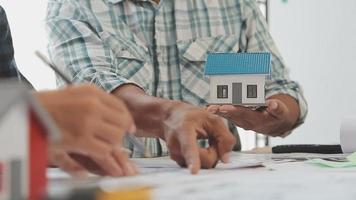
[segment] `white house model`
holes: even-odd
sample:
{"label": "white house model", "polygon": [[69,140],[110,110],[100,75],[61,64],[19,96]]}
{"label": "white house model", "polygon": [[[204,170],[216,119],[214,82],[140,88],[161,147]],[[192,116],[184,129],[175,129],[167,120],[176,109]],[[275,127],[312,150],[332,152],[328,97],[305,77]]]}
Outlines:
{"label": "white house model", "polygon": [[0,200],[19,199],[27,199],[32,200],[39,199],[46,193],[46,182],[47,154],[47,138],[54,139],[60,135],[57,128],[48,115],[42,108],[31,94],[23,87],[13,83],[0,82],[0,92],[1,96],[0,107]]}
{"label": "white house model", "polygon": [[250,106],[258,106],[265,105],[265,88],[266,76],[270,76],[270,69],[271,57],[270,53],[211,53],[213,54],[208,54],[205,69],[205,75],[210,76],[210,97],[209,104],[226,104]]}

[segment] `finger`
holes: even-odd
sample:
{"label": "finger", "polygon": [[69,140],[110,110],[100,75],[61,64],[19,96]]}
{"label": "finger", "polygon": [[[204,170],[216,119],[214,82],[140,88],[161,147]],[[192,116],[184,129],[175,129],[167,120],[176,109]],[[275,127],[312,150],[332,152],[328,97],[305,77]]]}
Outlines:
{"label": "finger", "polygon": [[209,131],[208,132],[209,136],[210,134],[211,136],[209,140],[213,140],[211,141],[216,144],[216,146],[218,153],[219,158],[224,162],[229,162],[229,154],[232,150],[234,145],[236,144],[236,140],[234,137],[220,118],[216,117],[211,117],[207,126]]}
{"label": "finger", "polygon": [[276,118],[280,119],[284,117],[284,114],[287,108],[285,106],[280,100],[274,99],[270,99],[266,101],[267,107],[266,111],[271,115]]}
{"label": "finger", "polygon": [[179,143],[176,138],[173,138],[167,142],[167,145],[169,149],[170,158],[176,162],[180,167],[186,167],[187,165],[183,156],[182,157],[181,149]]}
{"label": "finger", "polygon": [[132,167],[135,173],[135,175],[139,174],[140,173],[139,170],[138,166],[132,161],[130,160],[129,162],[131,163],[131,167]]}
{"label": "finger", "polygon": [[130,175],[135,175],[139,174],[139,171],[137,166],[133,161],[129,160],[128,159],[128,164],[129,164],[131,171],[132,169],[132,174]]}
{"label": "finger", "polygon": [[51,163],[53,163],[59,167],[61,169],[66,172],[70,174],[71,176],[80,178],[82,177],[86,177],[87,175],[87,170],[80,164],[69,156],[66,152],[62,151],[58,152],[55,152],[56,155],[52,155],[55,161]]}
{"label": "finger", "polygon": [[232,105],[223,105],[221,106],[220,106],[218,111],[222,113],[227,113],[236,111],[236,108],[238,108],[236,105],[236,107]]}
{"label": "finger", "polygon": [[113,152],[113,156],[118,164],[120,165],[123,172],[123,176],[131,176],[136,174],[136,172],[134,168],[132,167],[132,163],[130,162],[128,156],[129,158],[127,151],[124,151],[120,148],[115,148]]}
{"label": "finger", "polygon": [[219,115],[228,119],[233,120],[236,125],[247,130],[254,130],[259,124],[259,123],[263,122],[263,113],[262,113],[258,111],[251,110],[250,108],[242,106],[224,105],[219,108],[220,115],[219,113]]}
{"label": "finger", "polygon": [[170,158],[176,162],[179,166],[183,168],[187,167],[187,165],[183,156],[179,153],[170,153]]}
{"label": "finger", "polygon": [[219,112],[225,114],[227,114],[231,116],[232,115],[236,115],[234,116],[241,115],[247,113],[252,112],[251,109],[248,108],[243,106],[226,105],[225,105],[223,105],[219,107]]}
{"label": "finger", "polygon": [[122,176],[122,171],[120,167],[113,157],[112,156],[112,150],[111,146],[107,145],[107,143],[97,139],[92,139],[87,141],[85,147],[84,147],[87,151],[88,152],[88,156],[108,175],[113,176]]}
{"label": "finger", "polygon": [[[213,149],[209,151],[211,151],[215,150],[217,153],[218,158],[219,156],[218,151],[219,145],[217,141],[211,138],[207,141],[209,142],[209,147],[213,148]],[[225,153],[221,156],[220,160],[224,162],[224,163],[228,163],[230,160],[230,152],[226,153]]]}
{"label": "finger", "polygon": [[70,158],[74,160],[80,164],[81,166],[85,167],[85,169],[91,173],[96,174],[102,176],[103,176],[107,175],[105,171],[96,163],[89,157],[81,154],[75,153],[69,153]]}
{"label": "finger", "polygon": [[201,166],[203,169],[207,169],[214,168],[218,162],[218,153],[216,149],[217,148],[211,147],[207,147],[209,148],[200,148],[199,150],[199,154],[201,162]]}
{"label": "finger", "polygon": [[113,157],[112,155],[103,155],[99,157],[95,156],[91,157],[91,159],[99,165],[106,175],[115,177],[124,176],[123,171],[121,167],[116,161]]}
{"label": "finger", "polygon": [[209,136],[206,130],[205,131],[205,127],[197,127],[196,129],[197,135],[197,139],[208,139],[209,137]]}
{"label": "finger", "polygon": [[194,174],[198,173],[199,170],[201,166],[199,155],[199,148],[197,142],[196,135],[198,134],[192,134],[193,130],[192,132],[183,133],[178,136],[178,138],[180,146],[181,151],[187,165],[191,173]]}
{"label": "finger", "polygon": [[216,113],[219,109],[219,105],[209,105],[206,109],[208,112],[212,113]]}
{"label": "finger", "polygon": [[219,107],[219,110],[217,114],[225,118],[234,120],[236,124],[243,120],[252,119],[256,117],[257,116],[255,116],[257,112],[253,111],[250,109],[246,107],[242,106],[224,105],[223,105]]}

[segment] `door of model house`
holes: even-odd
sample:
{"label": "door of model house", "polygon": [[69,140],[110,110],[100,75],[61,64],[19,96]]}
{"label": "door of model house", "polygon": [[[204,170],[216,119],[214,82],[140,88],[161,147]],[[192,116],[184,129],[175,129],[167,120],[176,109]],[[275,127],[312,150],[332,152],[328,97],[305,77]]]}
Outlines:
{"label": "door of model house", "polygon": [[239,83],[232,83],[232,104],[236,105],[238,104],[242,104],[242,83],[238,82]]}

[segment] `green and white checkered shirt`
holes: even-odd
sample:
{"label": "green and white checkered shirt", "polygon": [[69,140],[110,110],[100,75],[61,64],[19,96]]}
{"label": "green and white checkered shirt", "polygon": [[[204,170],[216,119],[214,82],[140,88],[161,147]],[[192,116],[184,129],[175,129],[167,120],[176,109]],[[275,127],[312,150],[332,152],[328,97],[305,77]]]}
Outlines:
{"label": "green and white checkered shirt", "polygon": [[[307,107],[300,88],[296,82],[290,80],[283,60],[269,32],[264,18],[255,0],[161,0],[160,5],[150,0],[49,0],[46,24],[49,35],[49,51],[52,61],[59,66],[71,76],[76,83],[86,81],[93,82],[107,91],[111,91],[123,84],[130,83],[136,84],[145,90],[149,95],[186,102],[196,105],[205,105],[209,97],[209,80],[204,75],[204,63],[208,52],[270,52],[272,56],[272,75],[266,86],[266,97],[282,93],[288,94],[295,98],[299,103],[301,113],[299,123],[306,119]],[[156,139],[145,139],[146,147],[153,156],[165,155],[167,150],[163,142]]]}

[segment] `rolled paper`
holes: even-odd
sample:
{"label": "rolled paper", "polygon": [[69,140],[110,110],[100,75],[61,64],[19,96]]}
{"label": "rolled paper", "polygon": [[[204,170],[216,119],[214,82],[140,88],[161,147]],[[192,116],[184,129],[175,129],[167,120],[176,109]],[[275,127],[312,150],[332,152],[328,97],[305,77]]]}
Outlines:
{"label": "rolled paper", "polygon": [[352,116],[354,117],[348,117],[343,120],[341,124],[340,133],[340,142],[343,153],[351,153],[356,152],[356,116]]}

